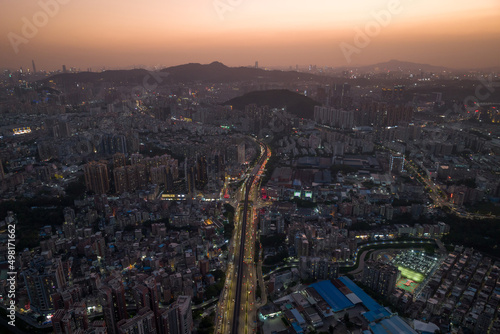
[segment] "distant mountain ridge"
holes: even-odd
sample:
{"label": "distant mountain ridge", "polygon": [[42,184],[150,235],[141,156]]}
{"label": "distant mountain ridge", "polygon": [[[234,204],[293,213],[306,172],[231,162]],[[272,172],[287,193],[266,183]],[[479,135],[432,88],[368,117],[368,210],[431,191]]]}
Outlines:
{"label": "distant mountain ridge", "polygon": [[[225,83],[243,81],[267,81],[288,82],[300,80],[313,80],[317,81],[325,80],[326,77],[313,74],[292,71],[266,70],[257,68],[245,67],[229,67],[219,62],[214,62],[210,64],[191,63],[170,67],[160,70],[162,74],[168,73],[168,76],[161,75],[162,80],[158,84],[175,83],[204,82],[221,82]],[[102,72],[63,73],[41,80],[41,82],[47,82],[51,80],[60,84],[69,84],[79,82],[86,82],[107,81],[117,83],[126,83],[141,84],[146,76],[152,76],[152,72],[142,69],[136,69],[132,70],[110,70]]]}
{"label": "distant mountain ridge", "polygon": [[[226,83],[248,81],[275,82],[313,81],[318,82],[331,83],[333,76],[321,75],[304,72],[275,70],[267,70],[251,67],[229,67],[219,62],[213,62],[209,64],[191,63],[166,68],[159,71],[161,79],[158,83],[159,85],[181,83],[202,83],[217,82]],[[59,84],[72,84],[80,82],[95,82],[102,81],[111,82],[117,85],[142,85],[146,81],[151,83],[154,72],[143,69],[133,69],[129,70],[110,70],[99,72],[61,73],[39,81],[45,83],[51,80]],[[363,66],[338,67],[334,69],[339,71],[355,68],[361,72],[411,71],[417,73],[421,71],[425,72],[460,71],[442,66],[438,66],[394,60],[371,65]],[[494,71],[500,69],[492,67],[488,69]]]}
{"label": "distant mountain ridge", "polygon": [[288,112],[298,117],[312,119],[314,115],[314,106],[321,104],[308,97],[285,89],[275,90],[254,91],[232,99],[222,104],[231,105],[235,109],[244,110],[246,105],[255,104],[259,106],[263,106],[267,105],[273,108],[281,108],[286,106]]}

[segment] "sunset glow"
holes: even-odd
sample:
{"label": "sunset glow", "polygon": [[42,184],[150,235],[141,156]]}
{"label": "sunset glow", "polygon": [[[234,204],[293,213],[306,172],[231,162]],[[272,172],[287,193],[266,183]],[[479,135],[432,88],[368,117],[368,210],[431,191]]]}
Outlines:
{"label": "sunset glow", "polygon": [[[397,9],[370,39],[370,43],[360,52],[352,56],[352,65],[371,64],[394,59],[455,67],[485,67],[499,65],[500,4],[497,0],[461,1],[402,0],[397,2],[384,0],[343,2],[331,1],[262,0],[232,1],[225,0],[165,1],[153,0],[146,3],[127,0],[89,1],[53,0],[27,1],[4,0],[0,6],[2,19],[0,20],[2,60],[3,67],[17,68],[30,65],[32,59],[46,69],[60,68],[61,64],[83,68],[104,66],[110,68],[159,65],[168,66],[189,62],[206,63],[217,60],[232,66],[253,64],[257,60],[264,66],[285,66],[315,64],[323,66],[349,66],[339,46],[343,42],[353,45],[357,29],[362,31],[376,20],[377,13],[387,12],[391,6]],[[26,24],[38,24],[37,32],[26,35]]]}

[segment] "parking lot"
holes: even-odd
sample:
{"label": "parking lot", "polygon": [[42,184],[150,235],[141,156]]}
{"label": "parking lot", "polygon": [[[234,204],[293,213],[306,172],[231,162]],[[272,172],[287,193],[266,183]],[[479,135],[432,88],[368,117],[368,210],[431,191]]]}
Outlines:
{"label": "parking lot", "polygon": [[[397,267],[402,267],[423,275],[422,279],[430,273],[433,267],[438,260],[436,257],[427,255],[422,251],[409,250],[405,250],[396,255],[392,260],[391,264]],[[406,276],[402,272],[402,276]]]}

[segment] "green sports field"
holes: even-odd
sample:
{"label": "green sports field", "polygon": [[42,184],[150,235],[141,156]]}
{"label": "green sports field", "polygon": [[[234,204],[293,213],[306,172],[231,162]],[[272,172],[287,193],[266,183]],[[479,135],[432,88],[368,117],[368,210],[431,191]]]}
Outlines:
{"label": "green sports field", "polygon": [[401,275],[402,277],[410,279],[418,283],[422,282],[424,279],[424,275],[422,274],[407,268],[400,266],[398,266],[398,270],[402,271],[401,272]]}
{"label": "green sports field", "polygon": [[[419,283],[417,283],[409,279],[405,278],[401,278],[396,284],[396,287],[409,292],[413,294],[415,290],[419,285]],[[407,285],[405,285],[409,282],[407,281],[412,281]]]}

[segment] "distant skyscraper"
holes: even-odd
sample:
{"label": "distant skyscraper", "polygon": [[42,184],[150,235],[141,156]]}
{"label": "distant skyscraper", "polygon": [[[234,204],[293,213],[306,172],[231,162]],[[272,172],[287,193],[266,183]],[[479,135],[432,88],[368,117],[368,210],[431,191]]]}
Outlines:
{"label": "distant skyscraper", "polygon": [[118,167],[113,170],[113,173],[116,193],[120,194],[124,192],[128,191],[127,176],[127,170],[123,167]]}
{"label": "distant skyscraper", "polygon": [[99,163],[94,161],[89,163],[85,165],[84,170],[85,182],[87,190],[91,190],[98,194],[106,194],[109,190],[109,181],[107,168],[107,164]]}
{"label": "distant skyscraper", "polygon": [[35,60],[32,60],[33,72],[35,75],[36,73],[36,67],[34,61]]}
{"label": "distant skyscraper", "polygon": [[238,163],[240,164],[244,164],[246,160],[246,156],[245,143],[242,143],[238,145]]}
{"label": "distant skyscraper", "polygon": [[127,153],[127,148],[126,137],[123,135],[117,135],[113,137],[113,147],[115,152],[124,153],[124,154]]}
{"label": "distant skyscraper", "polygon": [[62,65],[63,73],[66,73],[67,72],[66,67],[66,65]]}
{"label": "distant skyscraper", "polygon": [[203,156],[199,157],[198,156],[196,167],[196,187],[200,190],[204,188],[204,187],[208,181],[207,170],[207,165],[206,158]]}
{"label": "distant skyscraper", "polygon": [[3,167],[2,160],[0,160],[0,180],[3,180],[5,177],[5,175]]}
{"label": "distant skyscraper", "polygon": [[196,175],[195,171],[195,167],[192,166],[187,169],[187,171],[185,177],[186,178],[187,192],[191,195],[195,193],[195,175]]}
{"label": "distant skyscraper", "polygon": [[255,68],[259,68],[258,63],[258,61],[256,61],[255,64]]}

